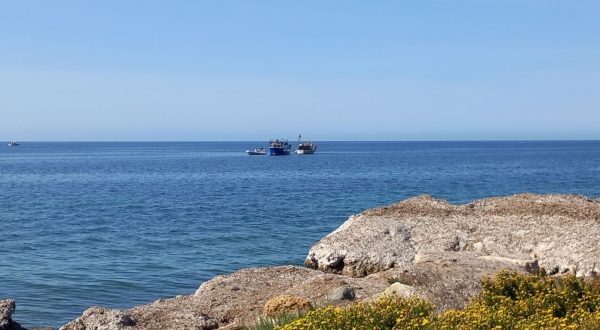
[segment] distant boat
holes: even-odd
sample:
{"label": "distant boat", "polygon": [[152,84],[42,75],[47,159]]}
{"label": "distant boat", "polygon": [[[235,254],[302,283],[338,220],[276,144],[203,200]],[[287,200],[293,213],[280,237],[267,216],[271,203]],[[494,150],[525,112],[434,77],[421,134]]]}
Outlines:
{"label": "distant boat", "polygon": [[269,156],[286,155],[290,155],[291,151],[291,145],[289,144],[287,140],[284,140],[277,139],[273,140],[270,140],[269,149]]}
{"label": "distant boat", "polygon": [[8,143],[8,146],[12,146],[11,147],[15,146],[19,146],[19,143],[15,141],[12,141]]}
{"label": "distant boat", "polygon": [[309,154],[314,154],[317,149],[317,145],[311,142],[301,142],[301,138],[302,138],[301,134],[299,134],[298,139],[299,144],[297,150],[296,149],[296,154],[300,155]]}
{"label": "distant boat", "polygon": [[266,155],[266,150],[264,148],[260,147],[261,148],[257,148],[250,150],[246,150],[246,154],[249,155]]}
{"label": "distant boat", "polygon": [[298,145],[298,149],[296,150],[296,154],[300,155],[309,154],[314,154],[317,149],[317,145],[311,142],[303,142]]}

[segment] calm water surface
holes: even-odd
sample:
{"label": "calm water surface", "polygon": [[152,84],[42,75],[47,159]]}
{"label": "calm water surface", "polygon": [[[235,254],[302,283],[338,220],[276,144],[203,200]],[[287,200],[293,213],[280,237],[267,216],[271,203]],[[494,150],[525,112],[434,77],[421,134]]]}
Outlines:
{"label": "calm water surface", "polygon": [[27,326],[40,325],[58,326],[76,317],[93,304],[124,308],[170,296],[193,293],[201,283],[215,276],[251,266],[290,264],[301,264],[311,245],[338,226],[350,215],[364,209],[391,203],[414,195],[427,194],[461,203],[484,197],[524,192],[581,194],[600,197],[600,142],[321,142],[316,155],[273,157],[244,155],[243,150],[265,144],[257,142],[180,142],[176,143],[24,143],[18,147],[0,147],[0,298],[13,297],[17,302],[16,320]]}

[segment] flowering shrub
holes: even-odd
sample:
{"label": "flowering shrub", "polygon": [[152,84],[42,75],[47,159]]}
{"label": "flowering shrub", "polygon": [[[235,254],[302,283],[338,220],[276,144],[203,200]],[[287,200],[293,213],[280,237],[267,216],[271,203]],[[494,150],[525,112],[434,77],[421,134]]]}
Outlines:
{"label": "flowering shrub", "polygon": [[549,277],[534,275],[522,275],[506,272],[501,272],[495,278],[482,280],[483,288],[482,293],[470,302],[464,310],[449,310],[442,313],[436,321],[440,328],[477,329],[524,329],[529,328],[540,329],[571,328],[575,329],[586,328],[600,328],[600,286],[593,284],[587,283],[571,274],[558,277]]}
{"label": "flowering shrub", "polygon": [[465,309],[451,309],[436,315],[433,304],[418,298],[400,299],[386,297],[374,302],[357,303],[344,308],[336,307],[329,307],[317,309],[294,321],[279,328],[287,330],[314,329],[600,329],[600,285],[595,282],[588,283],[572,274],[556,277],[550,277],[539,275],[528,275],[506,272],[502,272],[492,278],[482,280],[483,290],[478,296],[471,300]]}
{"label": "flowering shrub", "polygon": [[303,317],[281,328],[286,330],[307,329],[414,329],[420,329],[430,324],[434,310],[434,306],[428,302],[417,298],[405,299],[400,299],[385,297],[375,302],[367,303],[357,303],[344,308],[338,307],[329,307],[317,309],[308,313]]}

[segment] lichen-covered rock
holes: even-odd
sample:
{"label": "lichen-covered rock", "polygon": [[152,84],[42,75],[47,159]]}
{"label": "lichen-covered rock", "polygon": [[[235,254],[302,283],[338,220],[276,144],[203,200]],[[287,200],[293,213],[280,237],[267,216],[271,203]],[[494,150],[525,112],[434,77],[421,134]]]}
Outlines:
{"label": "lichen-covered rock", "polygon": [[306,298],[288,295],[280,295],[270,299],[265,303],[263,311],[266,316],[272,316],[301,313],[309,311],[312,307],[311,303]]}
{"label": "lichen-covered rock", "polygon": [[600,257],[600,245],[596,244],[600,233],[600,201],[577,196],[565,195],[541,195],[523,194],[507,197],[482,199],[465,205],[455,205],[426,196],[412,198],[388,207],[368,210],[352,217],[334,231],[312,247],[304,262],[306,266],[323,271],[358,277],[394,268],[410,271],[414,267],[416,256],[444,252],[460,253],[474,252],[483,257],[517,260],[524,263],[537,259],[541,268],[552,269],[557,267],[561,270],[577,269],[579,274],[590,274]]}

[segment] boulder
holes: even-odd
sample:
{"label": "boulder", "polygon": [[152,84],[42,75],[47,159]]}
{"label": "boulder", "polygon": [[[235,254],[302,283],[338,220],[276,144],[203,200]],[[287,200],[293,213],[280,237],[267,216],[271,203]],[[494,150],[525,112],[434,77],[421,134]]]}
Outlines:
{"label": "boulder", "polygon": [[331,291],[328,295],[327,299],[332,302],[348,300],[354,300],[356,297],[355,291],[353,290],[355,289],[348,285],[343,285]]}
{"label": "boulder", "polygon": [[376,294],[372,296],[369,300],[372,301],[376,301],[384,297],[400,298],[405,299],[415,295],[416,291],[414,287],[397,282],[392,284],[384,291]]}
{"label": "boulder", "polygon": [[8,300],[0,300],[0,329],[7,329],[8,327],[12,322],[12,316],[15,310],[16,304],[15,306],[15,301],[10,299],[6,299]]}
{"label": "boulder", "polygon": [[71,322],[61,327],[60,330],[128,330],[133,328],[136,324],[132,317],[119,310],[111,309],[100,307],[92,307],[83,312],[82,316]]}
{"label": "boulder", "polygon": [[264,306],[263,313],[267,316],[272,317],[280,315],[293,314],[297,314],[310,311],[312,308],[311,302],[304,298],[288,295],[282,295],[271,298],[267,301]]}
{"label": "boulder", "polygon": [[577,270],[579,275],[586,275],[594,271],[594,266],[600,258],[600,248],[595,242],[600,233],[600,201],[579,196],[565,195],[544,195],[522,194],[508,197],[489,198],[462,205],[452,205],[445,201],[426,196],[412,198],[387,207],[372,209],[351,217],[336,230],[325,237],[311,248],[305,260],[305,266],[328,272],[356,277],[360,277],[394,268],[409,271],[413,269],[419,255],[436,255],[440,253],[476,253],[476,258],[486,258],[490,261],[511,262],[522,264],[536,260],[544,269]]}
{"label": "boulder", "polygon": [[415,293],[415,288],[411,286],[397,282],[395,283],[394,283],[383,292],[384,295],[393,297],[402,298],[408,298],[414,295]]}
{"label": "boulder", "polygon": [[81,317],[61,327],[60,330],[130,330],[153,329],[158,330],[165,329],[206,330],[217,329],[219,325],[216,320],[203,313],[199,312],[192,308],[189,308],[177,311],[171,310],[166,310],[166,306],[162,309],[154,309],[151,315],[143,313],[147,306],[140,306],[129,310],[123,311],[99,307],[93,307],[85,311]]}
{"label": "boulder", "polygon": [[7,299],[5,300],[0,300],[0,330],[27,330],[18,323],[12,320],[12,315],[14,314],[16,307],[15,301],[11,299]]}

